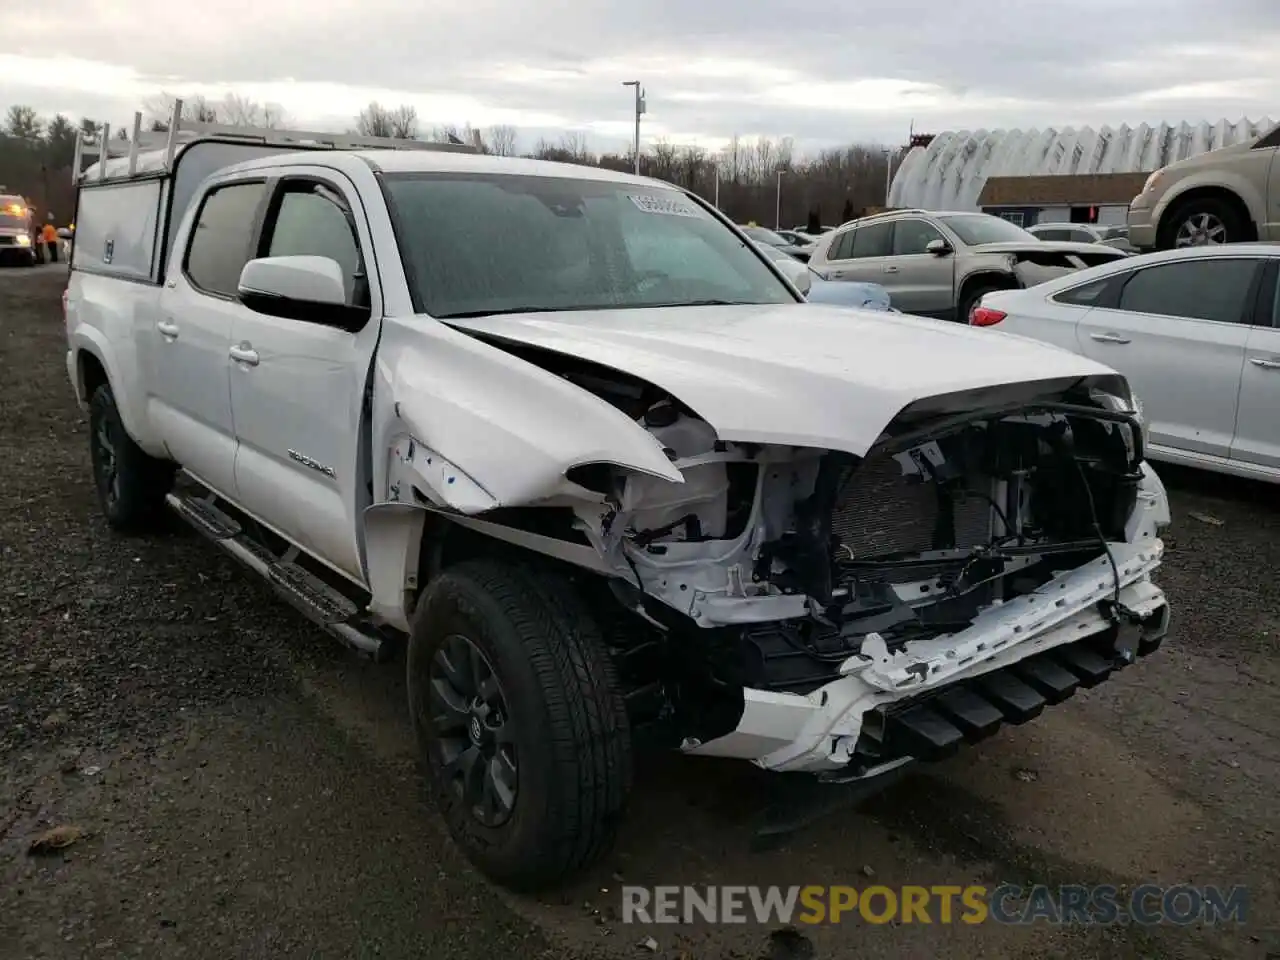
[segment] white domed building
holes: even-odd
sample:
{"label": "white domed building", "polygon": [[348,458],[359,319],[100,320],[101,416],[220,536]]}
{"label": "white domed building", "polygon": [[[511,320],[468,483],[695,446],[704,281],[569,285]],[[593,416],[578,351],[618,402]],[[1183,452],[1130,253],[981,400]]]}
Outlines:
{"label": "white domed building", "polygon": [[1090,128],[955,131],[918,139],[902,161],[893,178],[889,194],[889,206],[947,210],[985,210],[1026,226],[1039,222],[1072,222],[1125,223],[1129,201],[1140,191],[1148,173],[1177,160],[1259,137],[1275,126],[1269,118],[1208,122]]}

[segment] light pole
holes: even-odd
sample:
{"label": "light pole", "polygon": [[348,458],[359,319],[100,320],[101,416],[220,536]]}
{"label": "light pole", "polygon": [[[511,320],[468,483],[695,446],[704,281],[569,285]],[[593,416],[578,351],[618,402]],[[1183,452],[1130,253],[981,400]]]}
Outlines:
{"label": "light pole", "polygon": [[892,178],[892,171],[893,151],[887,147],[885,151],[886,167],[886,172],[885,195],[884,205],[887,209],[890,205],[890,197]]}
{"label": "light pole", "polygon": [[645,110],[645,95],[639,80],[621,82],[623,86],[635,87],[634,120],[634,171],[636,175],[640,175],[640,129],[641,117]]}
{"label": "light pole", "polygon": [[777,167],[777,174],[776,208],[775,217],[775,229],[780,229],[781,190],[782,177],[786,171],[784,167]]}

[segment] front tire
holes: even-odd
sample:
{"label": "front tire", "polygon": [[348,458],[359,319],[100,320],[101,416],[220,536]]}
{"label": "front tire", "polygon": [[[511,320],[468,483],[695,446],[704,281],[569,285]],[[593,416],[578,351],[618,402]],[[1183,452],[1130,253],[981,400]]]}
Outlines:
{"label": "front tire", "polygon": [[566,579],[511,563],[479,559],[445,570],[429,587],[415,614],[407,655],[407,680],[411,717],[435,800],[454,840],[478,869],[495,881],[517,890],[538,890],[560,883],[600,858],[611,846],[623,815],[632,777],[630,733],[613,666],[596,624]]}
{"label": "front tire", "polygon": [[1162,250],[1185,247],[1208,246],[1246,241],[1251,238],[1247,219],[1234,204],[1219,197],[1193,198],[1176,206],[1167,216],[1161,226],[1158,248]]}
{"label": "front tire", "polygon": [[165,497],[172,487],[175,469],[171,463],[151,457],[136,444],[126,431],[109,384],[101,384],[92,394],[89,407],[90,452],[96,489],[101,508],[110,527],[121,532],[136,533],[152,528],[162,514]]}

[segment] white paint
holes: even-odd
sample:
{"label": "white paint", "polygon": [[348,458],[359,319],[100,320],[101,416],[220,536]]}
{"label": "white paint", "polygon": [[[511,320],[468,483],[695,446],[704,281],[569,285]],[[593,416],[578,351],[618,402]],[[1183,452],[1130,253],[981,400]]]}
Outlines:
{"label": "white paint", "polygon": [[927,147],[915,147],[906,155],[894,176],[888,205],[936,210],[977,210],[979,197],[988,177],[1150,172],[1181,159],[1257,138],[1275,125],[1266,117],[1254,120],[1149,125],[1091,128],[956,131],[938,134]]}
{"label": "white paint", "polygon": [[[1152,459],[1280,482],[1280,422],[1274,413],[1280,400],[1280,331],[1268,325],[1251,326],[1185,317],[1170,317],[1060,302],[1056,297],[1104,278],[1156,266],[1207,260],[1280,260],[1280,246],[1269,244],[1233,244],[1224,246],[1185,248],[1128,258],[1078,272],[1029,289],[994,292],[983,297],[983,304],[1008,314],[997,326],[982,329],[994,339],[1032,338],[1092,357],[1122,372],[1144,406]],[[1184,390],[1187,383],[1197,384],[1194,393]]]}
{"label": "white paint", "polygon": [[580,357],[639,376],[678,397],[712,425],[723,441],[788,444],[864,454],[900,410],[925,397],[1022,382],[1110,374],[1108,367],[1026,341],[993,342],[981,332],[956,323],[878,311],[799,303],[792,305],[761,305],[506,315],[448,321],[451,326]]}

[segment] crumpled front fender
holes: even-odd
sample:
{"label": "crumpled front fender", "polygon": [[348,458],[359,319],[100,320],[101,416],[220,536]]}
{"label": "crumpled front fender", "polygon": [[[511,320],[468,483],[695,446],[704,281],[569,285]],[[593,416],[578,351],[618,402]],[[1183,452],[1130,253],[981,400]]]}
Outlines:
{"label": "crumpled front fender", "polygon": [[425,317],[386,320],[377,363],[375,395],[381,397],[376,416],[374,456],[385,457],[381,482],[374,476],[380,499],[411,499],[412,491],[396,488],[407,475],[432,504],[473,515],[499,507],[531,504],[574,489],[564,475],[574,467],[603,462],[682,484],[682,473],[673,466],[655,437],[617,408],[588,391],[519,357]]}

